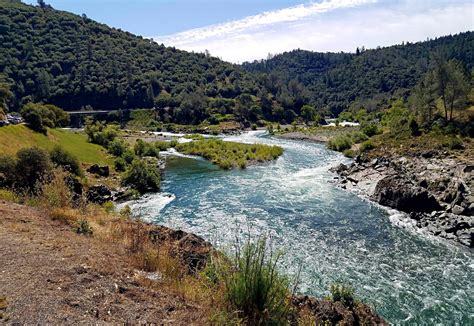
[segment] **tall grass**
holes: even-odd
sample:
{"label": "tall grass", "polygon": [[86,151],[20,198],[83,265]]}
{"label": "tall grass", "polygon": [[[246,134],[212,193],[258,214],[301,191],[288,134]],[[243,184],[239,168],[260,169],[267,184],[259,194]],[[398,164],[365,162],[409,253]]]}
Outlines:
{"label": "tall grass", "polygon": [[212,262],[206,273],[210,279],[222,283],[224,287],[224,297],[231,313],[235,313],[248,325],[287,325],[292,310],[290,302],[291,295],[289,278],[278,271],[277,267],[282,255],[271,250],[264,237],[255,242],[248,241],[242,248],[237,248],[235,254],[230,257],[213,257]]}

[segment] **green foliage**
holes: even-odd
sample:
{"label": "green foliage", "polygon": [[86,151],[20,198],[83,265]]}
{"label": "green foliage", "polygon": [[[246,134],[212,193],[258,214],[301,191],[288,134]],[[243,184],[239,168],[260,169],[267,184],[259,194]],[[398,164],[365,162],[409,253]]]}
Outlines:
{"label": "green foliage", "polygon": [[339,283],[335,283],[337,284],[332,284],[330,287],[331,299],[336,302],[340,302],[344,304],[345,307],[351,308],[353,307],[355,303],[354,296],[354,288],[351,286]]}
{"label": "green foliage", "polygon": [[418,136],[420,135],[420,131],[419,126],[415,119],[411,119],[409,122],[409,128],[412,136]]}
{"label": "green foliage", "polygon": [[16,179],[16,160],[12,157],[4,155],[0,155],[0,188],[7,187],[12,187]]}
{"label": "green foliage", "polygon": [[121,157],[117,157],[114,161],[114,167],[116,171],[121,172],[125,171],[127,166],[127,162]]}
{"label": "green foliage", "polygon": [[88,137],[89,142],[103,146],[108,148],[109,143],[113,142],[119,133],[119,129],[118,126],[96,121],[95,123],[89,120],[88,119],[85,126],[84,131]]}
{"label": "green foliage", "polygon": [[115,139],[113,141],[109,142],[108,147],[108,152],[113,155],[119,157],[123,155],[128,148],[128,147],[123,140]]}
{"label": "green foliage", "polygon": [[56,145],[50,152],[50,158],[53,164],[61,167],[65,170],[77,176],[82,175],[80,164],[77,158],[60,146]]}
{"label": "green foliage", "polygon": [[363,142],[360,147],[360,151],[363,152],[368,151],[375,148],[375,146],[370,140],[366,140],[368,141]]}
{"label": "green foliage", "polygon": [[370,124],[365,124],[361,126],[361,131],[366,135],[369,137],[371,137],[377,134],[381,133],[381,131],[377,125],[378,124],[372,123],[368,123]]}
{"label": "green foliage", "polygon": [[235,167],[245,168],[249,162],[261,162],[273,160],[279,157],[283,152],[283,148],[276,146],[271,146],[259,144],[246,144],[233,142],[229,142],[218,139],[203,139],[185,143],[177,144],[176,147],[177,150],[186,154],[197,155],[201,156],[224,169],[229,169]]}
{"label": "green foliage", "polygon": [[330,149],[337,151],[342,152],[352,147],[353,142],[349,135],[345,134],[341,135],[339,135],[332,138],[328,141],[327,146]]}
{"label": "green foliage", "polygon": [[126,186],[129,186],[141,193],[154,192],[159,190],[160,186],[160,172],[158,168],[150,165],[141,160],[134,160],[131,165],[125,173],[122,179],[122,183]]}
{"label": "green foliage", "polygon": [[93,234],[93,230],[88,221],[86,220],[83,220],[79,221],[77,226],[76,229],[76,233],[81,234],[79,235],[92,236]]}
{"label": "green foliage", "polygon": [[11,90],[18,103],[27,99],[51,103],[67,109],[79,110],[85,106],[97,109],[114,110],[136,108],[147,109],[158,108],[147,112],[133,113],[133,119],[138,123],[152,127],[161,122],[170,122],[196,124],[204,121],[214,114],[233,115],[237,98],[246,93],[253,98],[247,119],[258,119],[261,111],[259,107],[260,98],[268,95],[262,81],[239,67],[206,54],[185,52],[172,47],[166,47],[139,36],[106,26],[87,18],[51,8],[43,9],[18,3],[14,5],[2,0],[0,15],[8,27],[2,31],[2,71],[15,83]]}
{"label": "green foliage", "polygon": [[276,254],[271,251],[265,239],[261,239],[255,243],[248,241],[243,248],[238,248],[236,253],[230,259],[215,259],[209,268],[204,272],[209,281],[214,283],[220,281],[224,283],[226,299],[232,312],[236,313],[249,325],[287,325],[291,310],[289,301],[291,294],[289,289],[290,285],[289,280],[276,269],[281,258],[281,254]]}
{"label": "green foliage", "polygon": [[447,60],[455,59],[463,63],[469,72],[474,66],[474,32],[468,32],[454,35],[446,36],[425,42],[409,43],[362,51],[358,55],[351,53],[322,53],[300,50],[296,50],[277,55],[266,60],[261,60],[243,64],[243,68],[250,72],[259,74],[270,92],[277,96],[277,101],[288,107],[287,103],[289,83],[298,80],[302,82],[301,94],[306,94],[307,99],[306,103],[310,103],[319,108],[325,108],[326,113],[335,116],[348,107],[357,99],[369,112],[386,106],[392,97],[405,97],[421,78],[430,68],[426,61],[433,52],[444,52]]}
{"label": "green foliage", "polygon": [[448,138],[443,141],[442,145],[452,150],[459,150],[464,148],[463,141],[459,137],[453,136],[449,136]]}
{"label": "green foliage", "polygon": [[15,185],[22,189],[29,191],[33,191],[37,185],[38,182],[48,177],[52,172],[53,167],[49,155],[46,151],[36,147],[20,149],[17,153],[16,168],[16,178]]}
{"label": "green foliage", "polygon": [[359,131],[356,131],[352,133],[351,132],[350,136],[353,143],[357,144],[365,141],[368,140],[368,136],[364,133]]}
{"label": "green foliage", "polygon": [[69,123],[69,114],[57,107],[53,105],[46,105],[35,103],[30,102],[22,108],[21,113],[26,122],[30,128],[38,132],[46,133],[46,127],[52,128],[61,127],[66,127]]}

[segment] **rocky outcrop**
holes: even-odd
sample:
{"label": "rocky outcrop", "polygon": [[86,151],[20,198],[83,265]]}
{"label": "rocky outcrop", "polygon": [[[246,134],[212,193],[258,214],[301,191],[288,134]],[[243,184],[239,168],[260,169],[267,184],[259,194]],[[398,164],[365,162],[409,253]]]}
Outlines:
{"label": "rocky outcrop", "polygon": [[323,299],[317,299],[313,297],[303,296],[296,296],[292,298],[292,305],[299,311],[303,311],[311,316],[312,321],[317,325],[362,325],[388,325],[388,323],[378,316],[373,309],[369,306],[361,303],[357,303],[350,307],[345,306],[342,302]]}
{"label": "rocky outcrop", "polygon": [[175,230],[162,226],[157,225],[152,227],[149,231],[149,236],[152,242],[156,244],[165,244],[163,243],[171,244],[169,251],[172,256],[178,257],[183,264],[188,268],[188,273],[194,273],[205,267],[212,251],[212,245],[200,237],[194,234],[185,232],[181,230]]}
{"label": "rocky outcrop", "polygon": [[408,213],[413,212],[432,212],[441,208],[436,199],[425,189],[412,183],[411,181],[399,176],[393,175],[384,178],[378,182],[375,188],[373,199],[382,205],[397,209]]}
{"label": "rocky outcrop", "polygon": [[96,164],[94,164],[87,169],[87,172],[103,177],[108,177],[110,174],[109,166],[105,165],[106,166],[100,166]]}
{"label": "rocky outcrop", "polygon": [[86,197],[88,201],[99,204],[104,204],[104,203],[109,201],[113,201],[114,198],[113,198],[111,190],[106,186],[104,185],[97,185],[90,187],[88,191],[86,193]]}
{"label": "rocky outcrop", "polygon": [[340,164],[330,170],[338,174],[335,178],[341,187],[361,194],[383,205],[405,212],[416,221],[417,226],[436,236],[456,241],[469,247],[474,247],[474,194],[473,190],[474,178],[474,167],[469,164],[463,164],[451,158],[441,158],[432,153],[428,152],[416,157],[386,157],[371,159],[360,155],[349,165]]}

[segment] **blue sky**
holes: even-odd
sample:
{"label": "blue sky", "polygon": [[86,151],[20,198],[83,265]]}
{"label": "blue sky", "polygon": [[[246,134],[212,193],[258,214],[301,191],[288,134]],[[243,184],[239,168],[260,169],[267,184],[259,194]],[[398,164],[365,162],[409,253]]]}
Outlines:
{"label": "blue sky", "polygon": [[[85,13],[88,17],[106,24],[140,35],[167,35],[191,29],[233,20],[267,11],[284,8],[300,4],[302,0],[265,0],[261,1],[243,0],[155,0],[46,0],[45,2],[57,9],[68,11],[78,14]],[[37,4],[35,0],[23,1],[30,4]]]}
{"label": "blue sky", "polygon": [[386,46],[408,41],[414,42],[445,35],[474,30],[474,5],[472,0],[263,0],[154,0],[45,0],[54,7],[80,14],[85,13],[92,19],[147,37],[151,37],[157,42],[189,51],[202,52],[209,49],[210,54],[232,62],[241,62],[265,58],[270,53],[274,54],[298,48],[322,52],[355,51],[356,47],[374,48],[378,46]]}

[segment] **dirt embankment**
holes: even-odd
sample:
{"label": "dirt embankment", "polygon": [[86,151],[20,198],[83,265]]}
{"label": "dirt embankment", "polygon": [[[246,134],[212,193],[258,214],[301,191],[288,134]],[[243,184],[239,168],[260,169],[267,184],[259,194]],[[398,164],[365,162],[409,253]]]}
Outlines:
{"label": "dirt embankment", "polygon": [[147,273],[141,272],[135,269],[126,250],[121,246],[113,243],[76,234],[71,228],[49,218],[35,209],[0,201],[0,302],[0,323],[41,324],[141,324],[148,323],[164,325],[206,325],[206,318],[198,302],[186,300],[171,291],[150,285]]}

